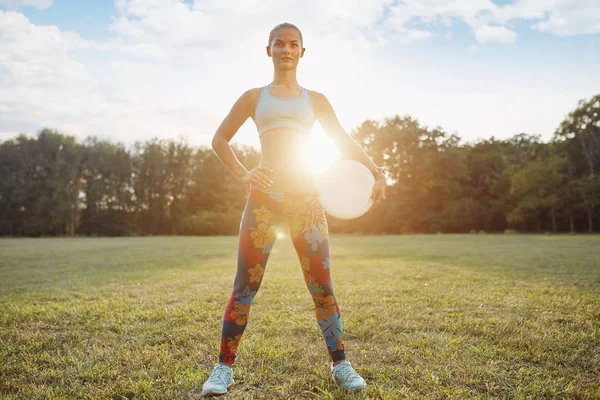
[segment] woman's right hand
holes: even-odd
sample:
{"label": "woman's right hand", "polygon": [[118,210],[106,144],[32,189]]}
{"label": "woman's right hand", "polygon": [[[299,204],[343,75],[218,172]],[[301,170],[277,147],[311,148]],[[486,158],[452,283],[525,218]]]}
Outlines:
{"label": "woman's right hand", "polygon": [[247,173],[242,177],[242,181],[246,186],[249,191],[251,184],[260,186],[266,188],[270,187],[273,182],[267,174],[275,172],[268,167],[259,165]]}

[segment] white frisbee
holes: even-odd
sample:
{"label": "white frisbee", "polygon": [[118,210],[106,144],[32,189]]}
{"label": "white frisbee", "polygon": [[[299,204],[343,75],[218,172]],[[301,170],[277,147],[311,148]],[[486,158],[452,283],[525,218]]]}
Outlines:
{"label": "white frisbee", "polygon": [[338,160],[329,166],[320,176],[318,180],[318,196],[321,204],[327,213],[336,218],[344,220],[348,220],[358,218],[368,212],[373,203],[370,199],[375,181],[374,177],[367,167],[357,161],[349,160]]}

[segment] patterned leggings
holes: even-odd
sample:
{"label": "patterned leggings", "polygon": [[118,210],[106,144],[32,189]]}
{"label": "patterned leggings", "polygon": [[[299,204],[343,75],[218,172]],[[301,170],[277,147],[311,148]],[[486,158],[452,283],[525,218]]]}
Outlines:
{"label": "patterned leggings", "polygon": [[329,236],[325,213],[315,194],[291,194],[279,192],[264,192],[251,188],[241,220],[240,226],[237,270],[233,291],[228,301],[223,320],[219,362],[232,365],[235,361],[238,345],[248,322],[252,302],[260,286],[269,255],[276,239],[276,229],[282,223],[286,225],[300,261],[305,281],[313,299],[317,322],[323,334],[330,358],[333,362],[345,359],[340,308],[334,295],[330,277]]}

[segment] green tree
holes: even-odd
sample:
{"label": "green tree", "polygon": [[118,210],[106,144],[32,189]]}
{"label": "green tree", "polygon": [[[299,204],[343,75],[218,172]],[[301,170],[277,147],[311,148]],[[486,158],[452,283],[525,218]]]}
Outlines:
{"label": "green tree", "polygon": [[90,137],[86,141],[84,151],[84,159],[81,172],[82,188],[84,206],[81,211],[80,233],[89,235],[91,234],[113,236],[132,234],[134,229],[131,225],[131,213],[134,209],[131,180],[132,170],[131,156],[122,144],[113,144],[107,141],[101,141],[94,137]]}
{"label": "green tree", "polygon": [[460,183],[467,175],[463,158],[457,147],[459,139],[456,135],[447,136],[439,127],[432,129],[421,127],[418,121],[407,116],[403,117],[386,118],[382,124],[372,121],[366,121],[351,134],[379,166],[383,165],[389,174],[390,184],[386,212],[378,211],[372,215],[381,218],[377,223],[377,229],[373,226],[362,230],[397,232],[417,232],[444,230],[444,207],[450,201],[462,196]]}
{"label": "green tree", "polygon": [[555,155],[545,159],[539,159],[531,161],[512,175],[511,180],[511,193],[519,199],[517,205],[509,214],[509,221],[516,223],[523,223],[530,217],[534,217],[537,231],[541,230],[540,221],[544,212],[548,212],[551,218],[553,232],[557,232],[557,225],[556,216],[563,206],[564,200],[559,189],[565,185],[568,177],[567,171],[567,160],[561,156]]}
{"label": "green tree", "polygon": [[568,117],[563,121],[555,132],[554,137],[555,141],[562,141],[566,142],[570,157],[576,165],[580,167],[579,173],[583,174],[582,167],[584,162],[589,175],[594,175],[600,164],[600,95],[596,95],[588,101],[583,100],[579,101],[578,106],[573,112],[569,113]]}
{"label": "green tree", "polygon": [[[465,161],[470,180],[462,185],[466,198],[478,204],[480,208],[476,207],[473,203],[462,205],[463,209],[467,210],[469,223],[469,229],[483,229],[487,231],[503,231],[506,227],[506,193],[510,184],[505,175],[509,161],[504,156],[505,143],[492,138],[485,140],[481,140],[473,144],[467,144],[461,149],[465,154]],[[477,216],[475,221],[473,215]]]}
{"label": "green tree", "polygon": [[[16,139],[3,144],[3,164],[2,199],[6,206],[4,225],[9,225],[11,232],[15,229],[22,234],[31,236],[52,235],[74,235],[76,230],[79,204],[79,170],[82,156],[80,147],[73,137],[62,135],[50,129],[42,129],[35,140],[20,134]],[[8,211],[15,214],[7,217]],[[20,224],[19,228],[14,227],[16,222]]]}
{"label": "green tree", "polygon": [[585,212],[587,218],[588,230],[589,234],[594,231],[593,222],[596,210],[600,204],[600,176],[596,175],[588,175],[590,176],[583,177],[576,181],[576,189],[580,196],[580,201],[577,205],[577,207]]}
{"label": "green tree", "polygon": [[193,149],[182,141],[176,142],[170,141],[167,146],[166,165],[166,182],[168,189],[168,233],[176,235],[182,234],[185,230],[186,210],[186,197],[191,186],[192,172]]}

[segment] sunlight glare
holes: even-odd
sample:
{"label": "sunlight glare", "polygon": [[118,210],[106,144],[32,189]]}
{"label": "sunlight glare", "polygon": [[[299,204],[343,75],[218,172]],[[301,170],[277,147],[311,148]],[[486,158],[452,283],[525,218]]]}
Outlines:
{"label": "sunlight glare", "polygon": [[313,128],[308,147],[308,161],[313,172],[318,175],[322,173],[330,165],[335,161],[340,158],[340,152],[335,144],[323,130],[317,122]]}

